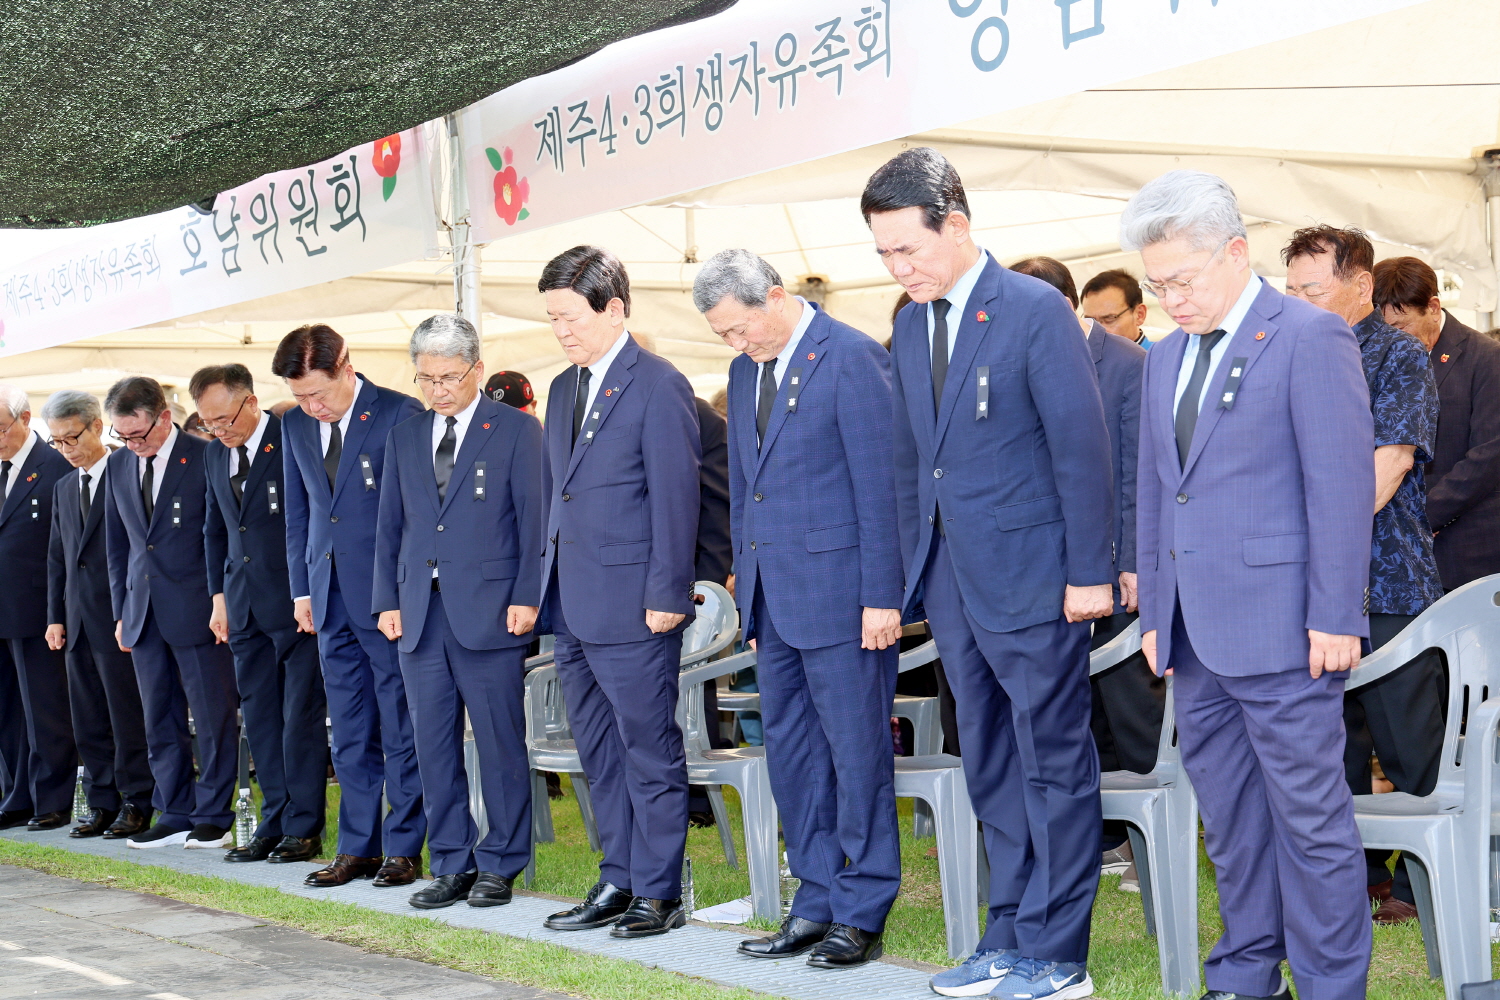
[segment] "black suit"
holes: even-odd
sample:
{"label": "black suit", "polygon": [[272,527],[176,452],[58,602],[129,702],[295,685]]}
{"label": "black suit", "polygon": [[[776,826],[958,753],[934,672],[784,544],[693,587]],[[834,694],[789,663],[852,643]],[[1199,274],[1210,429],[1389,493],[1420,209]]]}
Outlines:
{"label": "black suit", "polygon": [[55,483],[48,562],[48,623],[65,625],[65,654],[73,730],[84,768],[89,806],[114,812],[128,801],[149,816],[154,785],[148,762],[143,711],[131,656],[121,651],[115,638],[108,572],[104,522],[107,471],[102,469],[92,487],[92,500],[86,522],[81,513],[81,471],[75,470]]}
{"label": "black suit", "polygon": [[208,593],[225,595],[235,673],[245,729],[263,796],[257,837],[276,839],[285,836],[308,838],[320,834],[325,824],[328,748],[325,729],[326,701],[315,634],[297,631],[288,576],[280,418],[265,413],[266,424],[253,452],[246,450],[250,465],[237,498],[230,477],[231,450],[215,440],[205,448],[206,496],[204,528]]}
{"label": "black suit", "polygon": [[1445,312],[1445,323],[1430,356],[1438,387],[1440,410],[1434,459],[1425,467],[1428,519],[1435,534],[1434,551],[1444,589],[1451,590],[1480,577],[1500,572],[1500,345],[1458,321]]}
{"label": "black suit", "polygon": [[66,673],[62,654],[49,649],[44,638],[47,625],[47,561],[54,485],[72,466],[34,433],[30,452],[9,470],[9,489],[0,508],[0,570],[4,575],[4,597],[0,601],[0,750],[7,773],[6,795],[0,810],[40,814],[70,810],[77,760],[69,714]]}
{"label": "black suit", "polygon": [[695,401],[699,423],[702,458],[700,469],[700,492],[701,500],[695,562],[695,579],[711,581],[724,586],[733,568],[733,556],[730,532],[730,500],[727,437],[727,421],[707,402],[695,396]]}

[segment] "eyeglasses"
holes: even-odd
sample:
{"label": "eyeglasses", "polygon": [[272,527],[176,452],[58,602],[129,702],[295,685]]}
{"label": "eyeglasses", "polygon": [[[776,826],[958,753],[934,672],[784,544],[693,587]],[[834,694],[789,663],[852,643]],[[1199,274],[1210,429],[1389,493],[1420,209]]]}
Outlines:
{"label": "eyeglasses", "polygon": [[1124,316],[1133,311],[1129,306],[1111,315],[1105,315],[1094,317],[1084,317],[1093,320],[1105,326],[1112,326]]}
{"label": "eyeglasses", "polygon": [[419,375],[413,378],[413,382],[420,385],[424,390],[430,391],[437,388],[442,388],[446,390],[451,390],[464,381],[477,365],[477,362],[471,365],[464,373],[456,376],[452,375],[435,378]]}
{"label": "eyeglasses", "polygon": [[1156,283],[1145,279],[1140,282],[1141,287],[1155,297],[1160,298],[1168,292],[1185,299],[1191,297],[1192,291],[1192,282],[1197,279],[1215,258],[1218,253],[1235,237],[1231,236],[1222,241],[1211,253],[1209,258],[1190,279],[1170,279],[1166,282]]}
{"label": "eyeglasses", "polygon": [[77,447],[82,437],[90,432],[87,428],[77,434],[69,436],[63,435],[54,435],[49,442],[54,449],[59,449],[63,447],[73,448]]}
{"label": "eyeglasses", "polygon": [[212,421],[205,419],[200,415],[198,419],[202,428],[210,433],[216,433],[233,425],[242,412],[245,405],[252,396],[246,395],[242,400],[234,415],[224,420]]}
{"label": "eyeglasses", "polygon": [[160,411],[152,417],[152,426],[145,431],[139,434],[131,435],[123,434],[116,427],[114,430],[115,435],[125,444],[138,443],[144,443],[149,436],[156,428],[156,423],[164,411]]}

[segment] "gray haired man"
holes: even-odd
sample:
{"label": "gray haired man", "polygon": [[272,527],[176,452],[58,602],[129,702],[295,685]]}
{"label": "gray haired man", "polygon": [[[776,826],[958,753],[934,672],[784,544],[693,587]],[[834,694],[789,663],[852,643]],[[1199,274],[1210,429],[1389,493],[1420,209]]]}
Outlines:
{"label": "gray haired man", "polygon": [[123,839],[145,829],[151,815],[154,784],[148,761],[143,708],[132,660],[115,642],[104,527],[108,451],[101,439],[103,428],[100,403],[92,394],[78,390],[60,390],[49,398],[41,410],[55,449],[77,470],[59,478],[54,489],[48,561],[48,607],[46,641],[51,649],[64,651],[73,729],[80,759],[84,765],[89,815],[69,832],[75,838]]}
{"label": "gray haired man", "polygon": [[[399,662],[409,698],[426,815],[433,881],[409,898],[414,908],[440,908],[465,898],[472,907],[510,903],[513,881],[530,860],[531,789],[524,736],[524,660],[540,605],[543,523],[542,430],[535,417],[493,400],[481,390],[485,376],[477,330],[462,317],[442,314],[418,325],[409,344],[417,382],[431,409],[393,426],[388,438],[376,535],[372,609],[385,636],[398,644]],[[489,830],[481,840],[469,808],[462,740],[466,710],[475,736]]]}

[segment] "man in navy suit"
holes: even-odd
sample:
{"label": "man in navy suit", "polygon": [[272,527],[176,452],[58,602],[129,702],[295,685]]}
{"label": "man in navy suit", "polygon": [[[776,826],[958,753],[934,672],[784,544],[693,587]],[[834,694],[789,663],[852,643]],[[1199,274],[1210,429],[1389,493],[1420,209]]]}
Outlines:
{"label": "man in navy suit", "polygon": [[[231,652],[208,628],[212,605],[204,585],[207,578],[203,532],[206,491],[204,441],[181,432],[173,422],[162,386],[148,377],[127,377],[115,383],[106,395],[105,409],[125,447],[111,455],[107,468],[106,541],[118,646],[131,653],[142,700],[158,817],[153,827],[126,840],[132,848],[188,847],[217,849],[232,841],[230,802],[237,771],[237,694]],[[195,728],[190,734],[189,709]]]}
{"label": "man in navy suit", "polygon": [[903,581],[896,529],[888,353],[875,341],[787,292],[773,267],[747,250],[725,250],[706,262],[695,280],[693,299],[713,330],[742,355],[731,363],[728,396],[731,509],[738,598],[745,635],[755,639],[768,765],[784,828],[789,864],[802,883],[779,935],[743,942],[738,951],[751,957],[782,958],[811,950],[810,966],[853,967],[880,956],[884,921],[900,887],[900,864],[889,718],[895,687]]}
{"label": "man in navy suit", "polygon": [[1172,171],[1148,184],[1129,201],[1121,219],[1121,246],[1140,250],[1148,288],[1179,327],[1149,354],[1143,383],[1138,485],[1138,550],[1142,645],[1155,670],[1173,672],[1176,722],[1183,762],[1198,795],[1209,857],[1216,865],[1224,932],[1204,965],[1210,998],[1269,997],[1286,992],[1279,964],[1288,958],[1301,997],[1318,1000],[1363,998],[1372,940],[1364,861],[1343,768],[1343,673],[1358,662],[1368,619],[1375,438],[1358,342],[1341,317],[1275,291],[1251,271],[1246,234],[1234,194],[1221,178],[1200,172]]}
{"label": "man in navy suit", "polygon": [[0,532],[0,564],[5,575],[5,599],[0,602],[0,756],[10,777],[0,809],[0,829],[26,825],[29,830],[55,829],[70,820],[76,758],[69,708],[67,675],[63,656],[46,642],[48,619],[47,562],[55,483],[72,469],[66,459],[45,444],[32,428],[28,395],[16,386],[0,385]]}
{"label": "man in navy suit", "polygon": [[[376,548],[373,607],[384,635],[397,642],[410,699],[428,826],[433,882],[410,898],[411,906],[432,910],[465,898],[471,906],[503,905],[511,900],[513,881],[530,860],[531,794],[524,719],[524,662],[539,607],[543,508],[541,476],[542,430],[536,419],[481,392],[484,375],[479,332],[463,317],[442,313],[421,323],[412,334],[410,352],[418,383],[432,408],[395,426],[388,439]],[[488,832],[481,841],[470,810],[463,744],[465,710],[474,732]]]}
{"label": "man in navy suit", "polygon": [[90,392],[63,389],[49,397],[42,411],[56,449],[77,471],[59,479],[55,488],[48,562],[48,645],[65,653],[74,738],[84,767],[89,815],[70,831],[70,837],[120,839],[143,831],[150,821],[154,784],[149,765],[140,692],[130,654],[121,651],[114,636],[104,524],[108,450],[102,442],[101,404]]}
{"label": "man in navy suit", "polygon": [[307,876],[308,885],[329,887],[372,876],[377,887],[410,885],[421,873],[421,850],[426,830],[408,700],[394,644],[377,630],[371,602],[375,539],[386,442],[392,426],[422,411],[412,397],[376,386],[354,372],[343,337],[326,325],[309,325],[290,332],[277,347],[271,370],[285,380],[299,406],[283,417],[282,447],[286,493],[287,560],[297,628],[318,636],[332,736],[332,759],[341,790],[339,838],[334,863]]}
{"label": "man in navy suit", "polygon": [[903,609],[912,619],[928,618],[955,699],[968,790],[984,829],[991,868],[988,927],[974,956],[931,982],[943,995],[1076,999],[1093,991],[1085,965],[1099,857],[1099,764],[1090,731],[1089,620],[1111,614],[1115,581],[1109,442],[1094,366],[1070,305],[1053,287],[1001,267],[972,241],[967,199],[957,172],[937,151],[920,147],[902,153],[871,176],[860,205],[886,267],[913,300],[897,317],[892,344],[896,489],[906,581]]}
{"label": "man in navy suit", "polygon": [[260,821],[249,841],[226,852],[225,861],[286,863],[311,860],[322,853],[321,833],[326,822],[327,750],[325,699],[315,636],[296,628],[287,570],[284,468],[281,456],[281,420],[259,408],[251,372],[241,364],[203,367],[192,376],[189,387],[201,422],[217,440],[206,448],[208,492],[205,525],[207,584],[213,603],[211,631],[232,649],[245,731],[262,794]]}
{"label": "man in navy suit", "polygon": [[700,433],[690,383],[668,362],[641,349],[625,329],[630,299],[629,279],[620,261],[603,248],[578,246],[547,263],[538,284],[554,331],[572,365],[552,381],[545,431],[544,486],[549,505],[543,564],[543,617],[555,635],[558,673],[593,802],[603,849],[599,880],[581,904],[547,918],[548,928],[574,930],[610,925],[613,937],[662,934],[685,923],[680,887],[687,822],[687,782],[683,737],[675,719],[682,631],[693,612],[693,571],[700,500]]}

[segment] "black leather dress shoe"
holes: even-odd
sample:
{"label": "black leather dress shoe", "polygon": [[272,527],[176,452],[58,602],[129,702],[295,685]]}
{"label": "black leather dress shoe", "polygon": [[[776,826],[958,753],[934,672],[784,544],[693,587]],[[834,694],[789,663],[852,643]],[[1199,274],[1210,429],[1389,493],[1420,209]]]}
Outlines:
{"label": "black leather dress shoe", "polygon": [[89,818],[81,822],[71,830],[69,834],[70,838],[89,838],[102,835],[115,820],[117,816],[117,811],[91,808]]}
{"label": "black leather dress shoe", "polygon": [[127,803],[122,806],[116,819],[103,834],[103,839],[124,839],[144,831],[149,826],[149,815],[133,804]]}
{"label": "black leather dress shoe", "polygon": [[633,938],[663,934],[670,930],[685,925],[686,918],[681,899],[667,900],[657,900],[636,896],[630,906],[611,927],[610,936],[617,938]]}
{"label": "black leather dress shoe", "polygon": [[833,925],[829,923],[814,922],[790,914],[783,921],[780,931],[771,937],[750,939],[741,942],[737,950],[740,954],[757,958],[783,958],[802,954],[822,940]]}
{"label": "black leather dress shoe", "polygon": [[240,863],[259,862],[267,859],[276,846],[277,839],[268,837],[251,837],[247,844],[228,850],[223,857],[225,862]]}
{"label": "black leather dress shoe", "polygon": [[321,855],[323,846],[320,837],[300,838],[285,835],[275,845],[266,858],[269,863],[286,863],[312,861]]}
{"label": "black leather dress shoe", "polygon": [[432,909],[448,907],[459,900],[468,898],[470,890],[476,879],[477,872],[470,872],[437,876],[425,887],[411,896],[409,902],[411,906],[424,909]]}
{"label": "black leather dress shoe", "polygon": [[556,930],[580,930],[601,927],[615,922],[629,907],[633,897],[627,892],[606,881],[602,881],[595,884],[581,903],[568,910],[552,914],[544,922],[545,927]]}
{"label": "black leather dress shoe", "polygon": [[67,824],[70,818],[70,814],[64,810],[35,815],[27,821],[27,830],[32,831],[37,831],[57,829]]}
{"label": "black leather dress shoe", "polygon": [[26,825],[31,816],[30,810],[12,810],[0,812],[0,830],[13,828]]}
{"label": "black leather dress shoe", "polygon": [[814,947],[806,963],[812,967],[833,969],[857,967],[882,956],[882,934],[871,933],[849,925],[834,924],[823,940]]}
{"label": "black leather dress shoe", "polygon": [[467,902],[470,906],[481,907],[504,905],[511,902],[514,878],[506,878],[490,872],[479,872],[468,894]]}
{"label": "black leather dress shoe", "polygon": [[414,857],[388,856],[383,861],[375,875],[373,885],[380,888],[405,886],[410,885],[422,875],[422,860],[420,856]]}
{"label": "black leather dress shoe", "polygon": [[305,885],[320,887],[337,887],[359,878],[373,878],[381,868],[381,858],[377,857],[370,858],[338,854],[331,864],[306,876]]}

